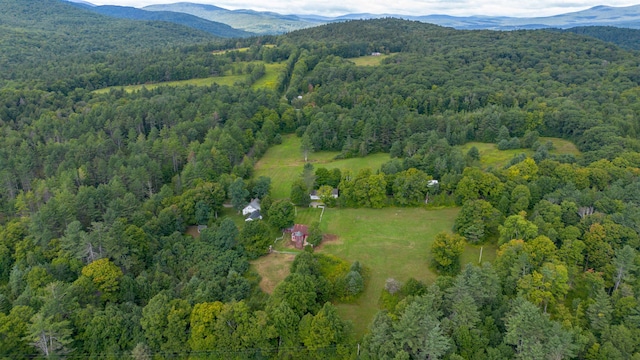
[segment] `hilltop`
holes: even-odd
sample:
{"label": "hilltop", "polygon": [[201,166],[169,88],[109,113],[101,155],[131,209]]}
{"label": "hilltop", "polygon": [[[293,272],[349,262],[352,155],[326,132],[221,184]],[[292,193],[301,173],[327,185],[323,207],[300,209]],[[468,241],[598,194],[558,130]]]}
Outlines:
{"label": "hilltop", "polygon": [[219,22],[211,21],[192,15],[185,13],[166,11],[147,11],[137,8],[122,6],[88,6],[85,4],[77,4],[88,10],[97,13],[108,16],[117,18],[147,21],[163,21],[183,25],[198,30],[207,32],[215,36],[227,38],[242,37],[246,37],[254,35],[253,33],[234,28],[228,25]]}
{"label": "hilltop", "polygon": [[144,7],[144,10],[155,11],[166,11],[186,13],[209,20],[226,24],[234,28],[243,30],[249,32],[261,34],[280,34],[300,29],[316,26],[323,23],[322,21],[314,21],[310,19],[303,19],[295,15],[283,15],[272,12],[259,12],[251,10],[230,10],[211,5],[182,2],[182,3],[152,5]]}
{"label": "hilltop", "polygon": [[[172,23],[153,21],[139,21],[116,19],[91,12],[68,3],[55,0],[35,0],[27,2],[19,0],[5,0],[0,15],[0,66],[3,70],[0,76],[0,83],[10,81],[17,83],[26,80],[41,82],[55,79],[65,82],[87,73],[87,78],[80,83],[85,83],[96,76],[93,63],[115,64],[119,61],[115,54],[126,54],[130,57],[152,49],[160,50],[181,45],[195,44],[215,41],[221,39],[208,33]],[[148,55],[146,62],[152,59]]]}

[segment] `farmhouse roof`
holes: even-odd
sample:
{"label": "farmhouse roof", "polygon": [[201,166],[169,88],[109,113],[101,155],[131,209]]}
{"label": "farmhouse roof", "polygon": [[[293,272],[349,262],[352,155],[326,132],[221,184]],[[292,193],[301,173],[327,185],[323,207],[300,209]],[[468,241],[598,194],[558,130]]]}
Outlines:
{"label": "farmhouse roof", "polygon": [[297,236],[304,236],[308,235],[308,226],[306,225],[299,224],[295,224],[291,233]]}
{"label": "farmhouse roof", "polygon": [[257,199],[252,199],[252,201],[242,210],[242,214],[246,216],[247,215],[252,213],[257,210],[261,210],[260,204],[260,200],[256,198]]}
{"label": "farmhouse roof", "polygon": [[250,206],[257,210],[260,210],[260,200],[257,198],[253,199],[252,200],[248,206]]}
{"label": "farmhouse roof", "polygon": [[248,216],[247,220],[251,220],[262,219],[262,217],[260,211],[261,210],[257,210],[253,212]]}

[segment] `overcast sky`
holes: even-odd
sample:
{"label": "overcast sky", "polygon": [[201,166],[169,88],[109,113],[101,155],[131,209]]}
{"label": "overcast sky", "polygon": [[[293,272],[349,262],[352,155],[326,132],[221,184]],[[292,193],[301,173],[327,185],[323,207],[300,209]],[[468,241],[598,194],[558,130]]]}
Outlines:
{"label": "overcast sky", "polygon": [[638,4],[640,0],[611,0],[607,1],[573,0],[564,1],[560,0],[540,0],[536,1],[518,0],[496,0],[492,1],[474,0],[354,0],[350,1],[338,0],[241,0],[237,1],[231,0],[87,0],[98,5],[118,5],[140,7],[153,4],[184,2],[204,3],[230,9],[250,9],[260,11],[272,11],[284,14],[312,14],[332,16],[354,13],[395,14],[425,15],[434,14],[444,14],[461,16],[472,15],[493,15],[529,17],[547,16],[582,10],[598,5],[621,6],[628,6]]}

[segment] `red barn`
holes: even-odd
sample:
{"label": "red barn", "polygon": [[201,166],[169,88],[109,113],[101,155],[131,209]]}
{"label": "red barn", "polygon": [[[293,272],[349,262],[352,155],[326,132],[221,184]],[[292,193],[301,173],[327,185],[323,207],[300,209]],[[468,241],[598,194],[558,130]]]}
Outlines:
{"label": "red barn", "polygon": [[306,240],[308,236],[308,226],[300,224],[295,224],[291,233],[291,238],[292,242],[296,245],[294,246],[299,249],[303,249],[306,244],[307,244]]}

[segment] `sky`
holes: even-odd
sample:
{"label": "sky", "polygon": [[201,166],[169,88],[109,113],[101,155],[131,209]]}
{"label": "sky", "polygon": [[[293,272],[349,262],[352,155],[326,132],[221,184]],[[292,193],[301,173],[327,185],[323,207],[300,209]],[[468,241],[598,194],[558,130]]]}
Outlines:
{"label": "sky", "polygon": [[86,0],[97,5],[115,5],[139,7],[154,4],[161,4],[181,2],[203,3],[218,6],[229,10],[242,9],[250,9],[258,11],[271,11],[283,14],[310,14],[330,16],[336,16],[351,13],[363,13],[417,15],[443,14],[459,16],[481,15],[494,16],[534,17],[547,16],[583,10],[598,5],[604,5],[620,7],[639,4],[640,0],[608,0],[603,1],[593,0],[539,0],[535,1],[517,0],[495,0],[491,1],[479,0],[355,0],[348,1],[340,0],[235,0]]}

